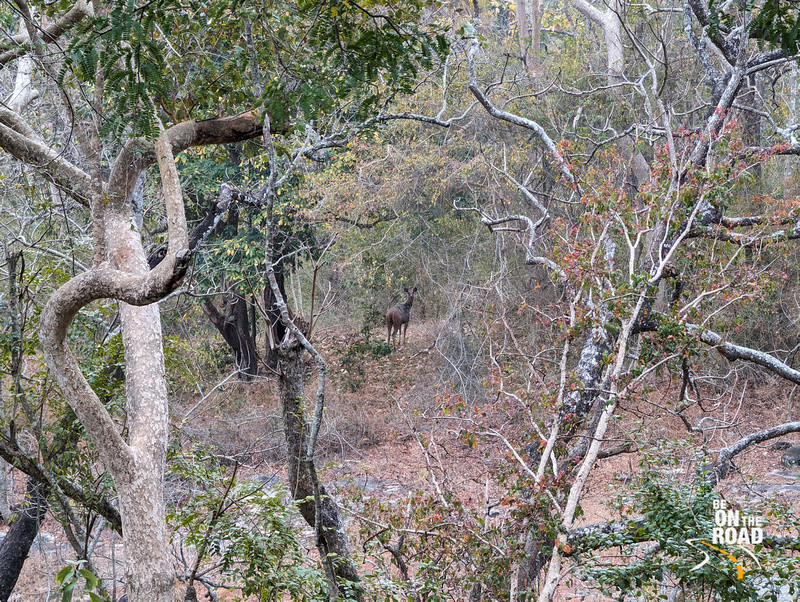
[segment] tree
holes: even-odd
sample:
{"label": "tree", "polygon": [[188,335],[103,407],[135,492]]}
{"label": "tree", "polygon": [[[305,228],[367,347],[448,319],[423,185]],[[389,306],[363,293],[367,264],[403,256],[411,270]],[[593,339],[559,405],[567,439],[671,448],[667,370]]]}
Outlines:
{"label": "tree", "polygon": [[[315,313],[289,307],[282,276],[308,256],[319,266],[315,240],[328,249],[338,237],[333,223],[358,230],[341,253],[372,280],[359,293],[367,336],[371,317],[401,279],[427,278],[431,304],[447,316],[428,352],[441,358],[446,382],[425,410],[456,429],[466,450],[490,442],[498,460],[486,474],[485,507],[472,508],[446,478],[435,430],[412,433],[427,463],[432,496],[410,495],[407,504],[376,509],[363,521],[365,549],[375,550],[377,567],[395,563],[401,580],[387,597],[430,599],[441,593],[462,599],[552,600],[575,550],[659,541],[653,553],[677,578],[671,594],[709,587],[712,595],[729,595],[730,579],[684,580],[673,530],[661,528],[674,509],[653,501],[677,497],[693,508],[707,508],[713,487],[734,469],[735,458],[756,444],[800,430],[795,421],[741,434],[708,451],[712,430],[690,412],[701,412],[701,364],[715,353],[800,384],[791,353],[769,348],[732,309],[742,304],[750,311],[781,283],[777,252],[799,237],[792,178],[781,178],[778,194],[753,199],[747,184],[754,177],[769,178],[783,155],[800,154],[793,139],[796,118],[780,94],[796,98],[796,84],[786,82],[796,58],[795,13],[779,6],[715,8],[696,3],[656,8],[618,3],[603,8],[576,1],[574,6],[604,30],[605,53],[588,58],[605,66],[597,76],[586,69],[587,24],[555,10],[541,16],[549,47],[540,71],[554,74],[540,90],[525,58],[539,7],[519,2],[517,38],[475,39],[471,30],[490,31],[466,22],[448,60],[436,62],[448,44],[419,23],[423,4],[390,2],[378,8],[349,2],[282,4],[79,4],[59,18],[58,7],[39,6],[51,25],[39,30],[27,4],[16,5],[30,29],[8,45],[7,62],[31,56],[47,104],[0,109],[0,147],[71,203],[63,212],[93,236],[78,252],[86,266],[66,275],[40,314],[40,339],[44,358],[114,481],[127,560],[127,594],[131,600],[172,600],[185,595],[170,559],[162,489],[168,438],[167,390],[158,302],[180,290],[191,262],[222,218],[238,231],[219,248],[241,261],[243,274],[225,273],[228,307],[205,306],[247,373],[254,375],[256,321],[242,298],[260,310],[278,375],[292,496],[313,533],[331,598],[365,599],[367,594],[337,505],[318,475],[316,451],[325,403],[328,366],[313,338]],[[689,434],[703,439],[690,489],[643,480],[632,522],[580,527],[580,505],[597,461],[645,446],[616,416],[643,399],[661,371],[682,383],[664,411],[681,419]],[[96,386],[83,373],[70,323],[88,303],[101,299],[119,301],[126,382],[125,426],[105,408]],[[190,235],[182,196],[189,160],[176,167],[175,154],[235,141],[258,177],[212,184],[194,216],[200,222]],[[147,262],[142,233],[155,221],[136,199],[143,172],[158,165],[157,184],[146,191],[163,199],[167,242],[160,261]],[[665,576],[650,565],[633,563],[598,575],[602,588],[622,596]],[[0,454],[23,467],[38,485],[82,499],[9,440]],[[283,209],[312,179],[323,182],[308,205],[328,212],[328,223],[287,220]],[[784,136],[788,144],[761,148],[755,135],[742,142],[735,117],[757,113],[767,135]],[[776,83],[775,107],[759,102],[756,89],[744,94],[746,82],[762,71]],[[313,357],[317,380],[313,404],[306,400],[304,354]],[[639,153],[652,161],[628,187],[629,162]],[[379,210],[353,197],[353,180],[382,202]],[[504,502],[504,520],[494,521],[490,489]],[[201,545],[208,543],[222,516],[213,509]],[[306,158],[320,164],[312,178],[301,168]],[[679,525],[694,532],[705,524],[687,519]],[[222,508],[235,483],[231,482],[214,507]],[[377,126],[399,120],[399,127],[377,133]],[[735,595],[753,596],[757,588],[738,588]]]}
{"label": "tree", "polygon": [[[192,255],[175,155],[193,147],[234,143],[263,136],[262,120],[272,111],[276,130],[289,134],[291,121],[300,119],[299,129],[311,137],[319,134],[305,125],[343,100],[356,98],[360,116],[378,108],[381,94],[368,89],[379,76],[392,85],[390,90],[408,90],[419,60],[429,63],[433,51],[444,43],[420,34],[413,21],[422,5],[390,5],[391,13],[374,15],[346,2],[332,6],[303,2],[287,11],[282,5],[242,7],[216,3],[205,26],[192,17],[209,11],[209,7],[195,3],[188,10],[171,3],[87,3],[81,0],[64,13],[60,7],[32,6],[20,1],[12,9],[25,23],[25,32],[5,41],[7,50],[0,58],[3,65],[27,55],[58,86],[47,91],[66,118],[66,126],[55,133],[57,142],[70,150],[62,154],[46,138],[49,130],[39,114],[24,118],[20,107],[6,106],[0,110],[0,147],[90,212],[92,238],[90,267],[65,282],[51,297],[41,313],[40,340],[45,361],[111,475],[118,498],[126,556],[127,595],[130,600],[167,601],[183,597],[170,556],[163,495],[169,416],[159,309],[156,302],[177,290],[189,267]],[[98,298],[119,301],[126,381],[126,436],[122,432],[86,379],[69,345],[69,325],[81,309]],[[156,164],[165,208],[168,246],[164,259],[150,271],[143,245],[134,196],[142,173]],[[199,43],[201,52],[183,57],[162,33],[181,22],[190,45]],[[186,73],[218,74],[209,88],[187,86]],[[207,53],[201,44],[234,41],[224,53]],[[232,117],[193,119],[192,112],[217,111],[220,107]],[[307,55],[308,63],[281,60],[300,51]],[[257,29],[250,20],[257,15],[267,24]],[[231,107],[251,108],[261,103],[264,109],[242,112]],[[247,74],[252,75],[246,94],[240,94]],[[346,143],[347,136],[332,134],[337,144]],[[215,31],[224,21],[228,38]],[[325,145],[302,149],[312,155]],[[243,70],[230,69],[232,62],[248,66]],[[270,75],[268,84],[260,82],[261,72]]]}
{"label": "tree", "polygon": [[[127,144],[115,162],[107,187],[94,178],[94,194],[90,200],[97,224],[99,211],[104,223],[94,226],[95,267],[71,280],[52,296],[42,315],[40,330],[45,359],[74,411],[96,445],[102,459],[112,475],[119,499],[127,561],[128,599],[174,600],[175,596],[175,573],[169,556],[162,488],[167,442],[168,410],[158,307],[152,303],[172,291],[184,275],[190,259],[188,239],[173,151],[206,141],[229,142],[261,132],[251,114],[230,119],[180,124],[160,134],[153,151],[143,154],[140,141]],[[128,441],[124,440],[94,391],[88,385],[67,345],[67,327],[79,309],[96,298],[113,298],[121,301],[120,314],[125,352],[128,425]],[[159,164],[167,209],[171,249],[163,263],[150,272],[138,233],[131,225],[130,200],[133,185],[144,168],[156,160]],[[73,181],[62,183],[55,174],[54,179],[66,189]],[[21,147],[31,153],[32,141]],[[99,159],[99,148],[92,154]]]}
{"label": "tree", "polygon": [[[717,362],[752,363],[742,373],[775,376],[797,384],[795,331],[790,325],[773,347],[731,309],[743,306],[742,317],[769,301],[775,289],[790,290],[796,266],[781,255],[798,237],[793,166],[780,155],[795,154],[793,109],[788,118],[781,94],[795,98],[795,84],[787,81],[797,48],[765,47],[761,30],[748,26],[750,8],[731,11],[728,21],[699,5],[640,7],[624,4],[604,14],[617,24],[615,47],[624,53],[589,56],[608,67],[599,74],[587,73],[585,30],[579,22],[558,43],[550,37],[552,77],[541,89],[531,87],[524,66],[506,59],[516,53],[516,39],[458,41],[432,97],[465,107],[472,101],[456,92],[465,86],[485,111],[445,133],[395,131],[352,167],[362,187],[381,199],[383,190],[400,189],[394,208],[399,216],[408,209],[407,188],[434,204],[442,198],[502,238],[497,243],[497,263],[483,272],[472,254],[459,267],[466,275],[451,288],[435,250],[419,261],[431,287],[439,286],[459,318],[478,305],[470,321],[472,340],[488,340],[474,366],[485,367],[478,378],[492,394],[478,395],[453,378],[432,405],[440,423],[464,425],[464,443],[499,441],[487,454],[508,456],[508,473],[497,477],[500,500],[514,508],[502,516],[510,523],[505,532],[477,510],[471,517],[454,500],[460,491],[447,489],[432,434],[413,432],[430,460],[430,501],[410,497],[408,510],[371,514],[364,538],[395,558],[412,590],[422,598],[429,590],[427,564],[415,572],[411,558],[425,558],[433,567],[451,566],[456,576],[436,584],[459,598],[553,599],[575,547],[585,486],[598,460],[645,447],[639,433],[626,431],[616,416],[645,401],[657,375],[666,374],[680,383],[663,411],[686,424],[686,441],[702,439],[688,465],[697,468],[692,497],[707,499],[708,489],[731,470],[730,459],[761,442],[798,430],[794,420],[709,445],[718,432],[692,416],[703,409],[703,380]],[[759,114],[786,143],[764,148],[742,140],[738,123],[744,113]],[[744,90],[748,77],[762,71],[779,84],[773,113],[751,104]],[[637,190],[624,186],[630,155],[624,140],[651,159]],[[440,154],[459,157],[440,172],[423,172],[419,140],[427,138]],[[751,185],[757,176],[756,164],[771,173],[774,196],[753,197]],[[642,527],[652,543],[659,540],[657,520],[672,509],[655,508],[653,524]],[[431,348],[453,367],[457,358],[445,354],[443,326]],[[409,111],[436,113],[432,101],[411,98]],[[466,292],[471,288],[498,292],[483,306]],[[532,283],[513,290],[512,300],[501,289],[514,277]],[[704,589],[709,596],[725,596],[730,579]],[[634,593],[634,586],[620,581],[619,596]],[[413,188],[414,178],[434,183],[430,189]],[[354,192],[333,178],[342,191],[335,204]],[[475,143],[472,155],[459,146],[465,138]],[[481,162],[490,175],[471,180]],[[677,578],[669,586],[677,597],[682,586]],[[535,582],[543,569],[548,577],[540,589]],[[448,547],[452,540],[475,542],[471,545]],[[494,564],[480,556],[484,552],[498,556]],[[641,523],[625,532],[629,542]],[[797,314],[793,305],[783,325]]]}
{"label": "tree", "polygon": [[[488,228],[503,230],[516,222],[525,236],[526,264],[546,266],[565,287],[570,300],[569,324],[584,336],[572,369],[568,365],[574,333],[564,339],[560,383],[556,402],[561,409],[551,428],[535,477],[540,483],[553,453],[561,467],[572,475],[563,505],[558,510],[558,534],[548,556],[549,568],[538,600],[552,600],[560,581],[561,562],[586,480],[594,465],[619,399],[624,399],[653,367],[640,356],[628,367],[625,362],[634,336],[656,331],[662,338],[674,327],[688,346],[692,337],[716,347],[727,359],[748,358],[797,384],[798,372],[766,353],[722,342],[722,337],[702,326],[684,322],[703,298],[729,286],[729,275],[719,272],[708,284],[694,278],[691,294],[685,287],[688,267],[676,268],[684,252],[690,255],[697,239],[722,240],[743,247],[797,237],[793,227],[753,237],[731,231],[751,224],[748,219],[726,216],[730,209],[719,183],[739,171],[735,166],[738,156],[736,146],[724,143],[731,110],[749,74],[789,60],[792,55],[784,50],[763,52],[748,50],[750,13],[744,9],[730,19],[739,25],[702,42],[693,32],[692,16],[703,26],[710,24],[707,10],[695,3],[684,24],[701,62],[712,76],[713,105],[705,121],[685,144],[673,134],[674,128],[660,95],[666,84],[655,65],[671,63],[666,47],[656,52],[628,30],[629,40],[645,67],[640,81],[651,81],[649,90],[642,91],[654,123],[658,123],[665,143],[660,167],[653,171],[649,188],[632,202],[643,212],[629,214],[623,206],[631,204],[623,192],[587,177],[579,178],[557,145],[537,122],[498,108],[477,81],[476,68],[477,41],[469,48],[470,90],[491,116],[535,132],[559,167],[564,181],[581,197],[588,210],[575,230],[577,241],[551,256],[537,252],[548,235],[538,229],[551,215],[536,193],[517,181],[507,170],[497,170],[511,181],[536,211],[536,216],[502,215],[495,217],[475,207]],[[604,15],[584,4],[577,6],[595,21],[616,21],[616,30],[605,29],[611,81],[622,79],[618,10],[611,7]],[[726,474],[729,455],[773,434],[796,431],[800,424],[790,422],[773,431],[745,438],[740,445],[721,451],[711,475]],[[714,43],[727,60],[715,68],[710,66],[707,43]],[[625,246],[629,265],[617,267],[617,245]],[[657,310],[658,299],[671,289],[675,289],[667,306]],[[776,217],[755,217],[757,224],[775,223]],[[559,440],[570,446],[558,454],[554,449]],[[681,352],[663,341],[664,351]],[[594,284],[588,284],[587,273],[593,273]],[[777,147],[772,153],[788,152]],[[579,235],[588,226],[585,238]]]}

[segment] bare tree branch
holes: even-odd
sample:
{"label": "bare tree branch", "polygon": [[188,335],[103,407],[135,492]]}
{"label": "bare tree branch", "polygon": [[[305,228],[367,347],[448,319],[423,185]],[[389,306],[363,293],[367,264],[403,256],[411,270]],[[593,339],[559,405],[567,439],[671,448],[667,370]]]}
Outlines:
{"label": "bare tree branch", "polygon": [[484,107],[488,113],[494,117],[535,132],[545,145],[567,181],[580,190],[576,179],[572,173],[568,164],[558,149],[556,144],[540,124],[532,120],[498,109],[478,85],[475,64],[475,57],[480,47],[478,40],[474,38],[467,54],[470,80],[469,89]]}
{"label": "bare tree branch", "polygon": [[119,512],[106,497],[98,497],[94,492],[87,492],[78,484],[60,475],[56,478],[42,465],[34,459],[27,456],[14,442],[10,442],[3,437],[0,437],[0,456],[7,462],[41,483],[45,484],[51,489],[59,489],[68,497],[103,516],[115,530],[122,533],[122,524]]}
{"label": "bare tree branch", "polygon": [[741,346],[725,341],[721,335],[694,324],[686,324],[687,330],[705,343],[712,346],[722,355],[732,361],[743,359],[764,367],[770,371],[796,384],[800,384],[800,372],[777,359],[767,353],[750,348]]}
{"label": "bare tree branch", "polygon": [[711,470],[706,473],[705,481],[709,486],[713,487],[722,479],[735,470],[732,461],[734,457],[749,447],[756,444],[791,433],[800,432],[800,422],[787,422],[787,423],[754,433],[740,439],[733,444],[719,451],[718,458]]}

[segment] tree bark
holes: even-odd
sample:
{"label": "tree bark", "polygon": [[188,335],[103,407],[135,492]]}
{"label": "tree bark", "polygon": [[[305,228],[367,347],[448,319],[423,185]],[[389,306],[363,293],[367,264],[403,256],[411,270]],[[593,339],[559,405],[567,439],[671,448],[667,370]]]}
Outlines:
{"label": "tree bark", "polygon": [[5,537],[0,545],[0,602],[6,602],[13,590],[31,547],[39,531],[39,527],[45,516],[48,506],[47,498],[49,494],[47,487],[32,477],[28,477],[26,497],[16,519],[12,523]]}
{"label": "tree bark", "polygon": [[255,341],[250,326],[247,299],[232,291],[226,297],[224,315],[218,310],[210,299],[206,300],[202,310],[217,329],[234,352],[236,365],[245,381],[251,381],[258,373],[258,360]]}
{"label": "tree bark", "polygon": [[527,6],[527,0],[517,0],[515,7],[517,20],[517,24],[520,52],[520,57],[526,70],[529,72],[533,65],[529,59],[530,37],[530,29],[528,21]]}
{"label": "tree bark", "polygon": [[600,26],[603,32],[606,45],[607,70],[609,84],[614,84],[623,81],[624,77],[623,45],[621,35],[621,23],[618,16],[619,4],[617,0],[610,0],[607,5],[608,9],[601,11],[586,0],[573,0],[574,5],[579,12]]}
{"label": "tree bark", "polygon": [[[267,281],[264,291],[264,306],[266,313],[267,323],[266,327],[270,332],[267,337],[265,365],[272,370],[277,370],[278,366],[278,358],[277,347],[284,338],[286,332],[286,328],[281,319],[280,309],[278,307],[276,298],[269,283]],[[274,268],[275,277],[280,293],[286,300],[285,281],[282,263],[278,263]],[[272,340],[275,344],[270,344]]]}
{"label": "tree bark", "polygon": [[279,384],[289,465],[289,486],[293,498],[298,501],[301,514],[309,525],[316,528],[318,535],[317,547],[329,582],[332,598],[352,600],[363,600],[359,575],[351,559],[351,553],[342,518],[335,502],[318,480],[314,463],[309,454],[309,426],[306,421],[304,408],[305,396],[303,377],[305,370],[303,361],[304,349],[290,331],[277,349],[279,361]]}
{"label": "tree bark", "polygon": [[[178,124],[160,135],[153,150],[144,141],[129,141],[116,160],[102,199],[92,199],[90,206],[98,212],[102,206],[102,228],[95,230],[95,245],[105,248],[106,261],[73,278],[54,293],[41,314],[40,336],[46,361],[65,396],[91,438],[114,481],[118,495],[126,557],[127,594],[131,602],[171,602],[184,596],[176,591],[176,575],[169,552],[169,534],[166,527],[163,488],[169,419],[160,316],[157,301],[173,291],[185,275],[191,255],[179,181],[172,152],[198,144],[234,141],[261,131],[251,116]],[[126,369],[126,404],[128,440],[123,439],[114,421],[87,382],[66,342],[67,328],[78,311],[90,301],[108,297],[119,301]],[[158,160],[167,213],[169,247],[165,259],[151,271],[131,212],[131,197],[140,172],[153,162]],[[62,177],[58,166],[48,167],[55,181]],[[0,146],[4,146],[3,130],[0,126]]]}

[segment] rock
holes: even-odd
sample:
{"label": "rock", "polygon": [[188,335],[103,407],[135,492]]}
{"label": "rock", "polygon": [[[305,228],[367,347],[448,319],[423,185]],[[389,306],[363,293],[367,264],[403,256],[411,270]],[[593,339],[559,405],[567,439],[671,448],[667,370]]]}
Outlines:
{"label": "rock", "polygon": [[800,447],[791,447],[787,452],[782,455],[781,462],[785,467],[796,467],[800,466]]}

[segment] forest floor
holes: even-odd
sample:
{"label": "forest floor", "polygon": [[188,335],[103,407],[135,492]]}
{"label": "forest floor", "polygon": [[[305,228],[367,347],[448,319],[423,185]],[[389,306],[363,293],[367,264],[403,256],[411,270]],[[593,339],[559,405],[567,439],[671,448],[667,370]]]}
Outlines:
{"label": "forest floor", "polygon": [[[434,495],[447,489],[467,506],[479,513],[503,494],[493,477],[512,457],[502,437],[511,442],[526,426],[524,419],[511,418],[489,398],[460,414],[442,412],[442,401],[453,401],[452,391],[444,384],[452,373],[436,349],[439,324],[412,322],[406,345],[381,358],[358,346],[359,337],[337,328],[318,332],[319,349],[329,361],[331,378],[327,391],[325,418],[321,432],[318,456],[324,465],[323,480],[342,495],[356,487],[379,499],[394,500],[415,489]],[[276,382],[266,381],[221,387],[216,395],[187,394],[173,409],[176,423],[182,423],[185,435],[214,446],[222,457],[235,457],[244,461],[240,477],[286,480]],[[578,527],[615,518],[610,502],[640,470],[640,464],[647,447],[657,448],[672,440],[675,463],[671,470],[678,482],[692,480],[696,445],[681,446],[678,442],[689,439],[685,423],[666,409],[678,390],[674,382],[655,383],[654,391],[632,404],[623,404],[608,438],[625,441],[634,429],[642,445],[636,453],[622,454],[597,462],[586,485]],[[753,447],[735,460],[740,472],[724,480],[717,490],[729,501],[755,512],[768,510],[768,497],[779,497],[800,513],[800,476],[780,465],[781,452],[770,443]],[[734,400],[721,391],[717,398],[704,403],[706,420],[723,426],[704,445],[709,449],[719,449],[746,434],[786,420],[788,391],[769,383],[737,387],[746,391]],[[59,524],[49,515],[10,601],[26,602],[45,601],[56,591],[55,575],[73,555]],[[108,565],[113,558],[122,574],[120,539],[106,534],[97,551],[99,562]],[[464,435],[477,421],[498,434],[470,445]],[[561,590],[561,598],[588,593],[585,586],[576,581]],[[496,521],[511,520],[505,509],[500,508]],[[689,420],[699,420],[698,410],[686,413]],[[310,550],[311,531],[305,530],[306,544]],[[17,490],[22,491],[24,480],[17,476]],[[312,375],[307,392],[315,391]],[[784,439],[800,443],[800,435]],[[605,599],[590,594],[586,600]]]}

